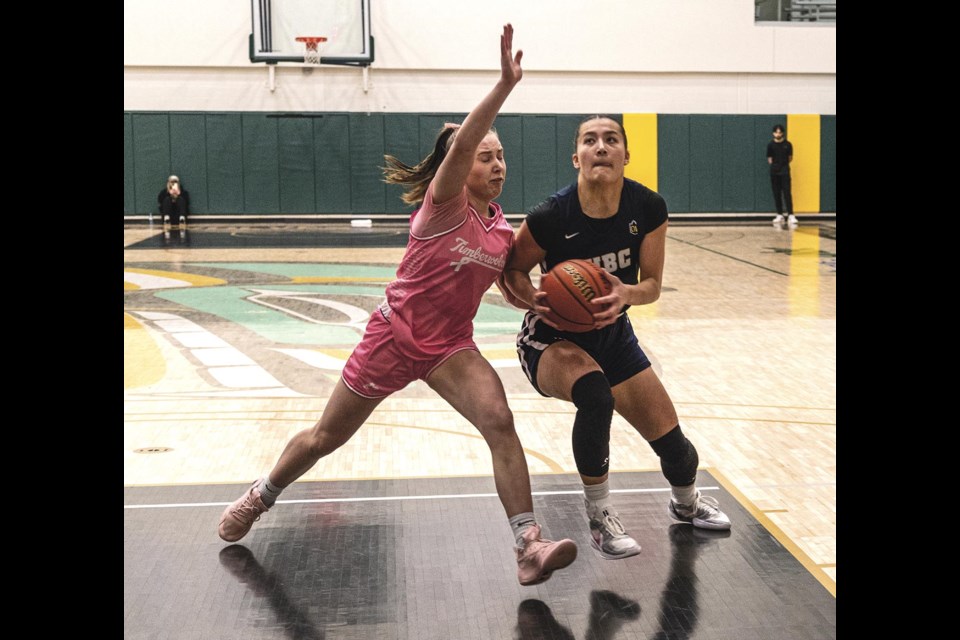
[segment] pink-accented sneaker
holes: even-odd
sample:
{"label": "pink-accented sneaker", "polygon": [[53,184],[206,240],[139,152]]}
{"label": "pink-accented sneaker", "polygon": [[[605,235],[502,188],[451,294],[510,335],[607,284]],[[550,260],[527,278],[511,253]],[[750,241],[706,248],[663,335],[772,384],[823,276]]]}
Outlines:
{"label": "pink-accented sneaker", "polygon": [[677,521],[693,524],[695,527],[712,530],[730,530],[732,521],[720,510],[716,498],[709,496],[704,496],[698,491],[694,506],[686,507],[678,504],[671,498],[668,507],[669,516]]}
{"label": "pink-accented sneaker", "polygon": [[247,534],[255,521],[259,520],[261,514],[266,513],[270,509],[262,502],[260,492],[257,488],[261,481],[257,479],[243,495],[232,504],[226,508],[221,517],[218,529],[219,536],[225,541],[232,542],[239,540]]}
{"label": "pink-accented sneaker", "polygon": [[523,547],[517,547],[516,551],[518,567],[518,577],[520,584],[526,586],[539,584],[549,579],[554,571],[568,566],[576,559],[578,551],[576,544],[571,539],[564,539],[556,542],[540,538],[541,526],[535,524],[526,529],[522,536],[524,542]]}
{"label": "pink-accented sneaker", "polygon": [[627,534],[616,512],[612,507],[608,507],[588,519],[591,533],[591,546],[605,559],[620,559],[635,556],[641,552],[641,547],[634,539]]}

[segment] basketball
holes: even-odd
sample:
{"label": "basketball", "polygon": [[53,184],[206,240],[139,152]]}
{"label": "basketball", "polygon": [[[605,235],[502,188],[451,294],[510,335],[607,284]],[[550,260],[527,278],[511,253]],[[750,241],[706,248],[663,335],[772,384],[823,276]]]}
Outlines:
{"label": "basketball", "polygon": [[591,303],[594,298],[608,295],[611,291],[610,282],[605,271],[592,262],[585,260],[569,260],[557,264],[541,278],[540,290],[547,293],[546,304],[553,312],[545,316],[564,331],[580,333],[593,329],[595,321],[592,315],[604,308]]}

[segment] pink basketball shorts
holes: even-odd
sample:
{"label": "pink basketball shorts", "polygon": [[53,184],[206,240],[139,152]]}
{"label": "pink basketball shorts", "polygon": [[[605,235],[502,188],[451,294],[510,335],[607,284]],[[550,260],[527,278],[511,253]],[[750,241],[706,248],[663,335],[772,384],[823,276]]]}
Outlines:
{"label": "pink basketball shorts", "polygon": [[389,322],[377,308],[371,315],[363,337],[344,365],[342,378],[347,387],[359,395],[368,398],[382,398],[402,389],[415,380],[427,378],[431,372],[457,352],[468,349],[478,350],[472,337],[452,343],[441,355],[411,354],[399,349]]}

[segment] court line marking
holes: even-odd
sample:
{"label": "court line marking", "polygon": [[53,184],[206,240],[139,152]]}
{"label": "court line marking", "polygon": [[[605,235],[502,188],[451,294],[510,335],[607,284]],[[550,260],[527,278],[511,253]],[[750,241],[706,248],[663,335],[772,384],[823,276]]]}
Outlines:
{"label": "court line marking", "polygon": [[836,581],[830,576],[785,533],[764,511],[760,509],[744,494],[721,472],[714,468],[708,468],[709,472],[734,498],[738,503],[750,513],[759,524],[763,527],[791,553],[807,570],[816,579],[836,598]]}
{"label": "court line marking", "polygon": [[667,235],[668,239],[676,241],[698,249],[718,255],[741,263],[780,275],[789,276],[789,273],[781,271],[744,259],[736,257],[718,250],[700,245],[695,242],[685,240],[672,236]]}
{"label": "court line marking", "polygon": [[[314,504],[389,501],[457,499],[468,498],[495,498],[499,497],[497,493],[478,493],[474,494],[442,494],[419,496],[395,496],[373,497],[341,498],[277,500],[276,504]],[[132,505],[124,505],[124,509],[175,508],[225,506],[232,504],[232,502],[209,502],[207,503],[175,503]],[[653,488],[649,489],[611,489],[609,493],[656,493],[669,492],[670,488]],[[564,491],[538,491],[532,492],[532,496],[575,495],[582,495],[582,490],[566,490]],[[719,490],[718,486],[697,487],[702,491]]]}

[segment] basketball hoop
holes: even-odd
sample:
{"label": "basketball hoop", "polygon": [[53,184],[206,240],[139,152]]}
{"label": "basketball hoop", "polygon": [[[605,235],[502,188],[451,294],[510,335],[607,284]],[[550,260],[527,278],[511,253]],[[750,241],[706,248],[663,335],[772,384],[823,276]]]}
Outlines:
{"label": "basketball hoop", "polygon": [[296,41],[304,43],[306,48],[304,59],[304,63],[318,65],[321,63],[320,49],[319,45],[327,41],[327,37],[315,37],[302,36],[294,38]]}

